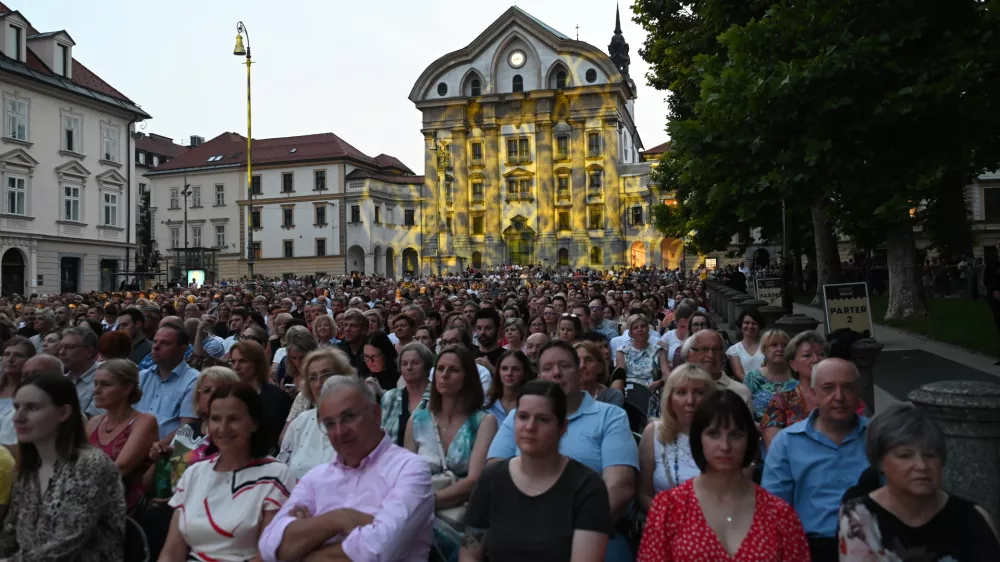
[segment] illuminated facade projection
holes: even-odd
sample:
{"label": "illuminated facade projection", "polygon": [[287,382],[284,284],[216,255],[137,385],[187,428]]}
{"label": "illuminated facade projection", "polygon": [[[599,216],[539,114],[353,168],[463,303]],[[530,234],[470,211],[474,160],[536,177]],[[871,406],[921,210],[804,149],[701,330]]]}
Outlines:
{"label": "illuminated facade projection", "polygon": [[420,76],[408,97],[423,114],[425,162],[421,265],[424,273],[503,264],[532,264],[601,267],[661,265],[661,237],[649,223],[649,206],[660,198],[649,180],[650,163],[641,158],[642,143],[634,122],[635,85],[629,74],[629,49],[617,21],[608,54],[588,43],[567,37],[517,7],[512,7],[467,46],[437,59]]}

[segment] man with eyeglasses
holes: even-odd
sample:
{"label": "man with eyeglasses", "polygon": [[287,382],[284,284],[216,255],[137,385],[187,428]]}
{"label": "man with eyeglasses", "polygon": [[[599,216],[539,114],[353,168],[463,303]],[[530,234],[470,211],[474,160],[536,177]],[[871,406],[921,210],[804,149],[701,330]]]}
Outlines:
{"label": "man with eyeglasses", "polygon": [[593,330],[604,335],[609,341],[619,335],[617,323],[605,318],[605,314],[606,304],[603,298],[598,297],[591,300],[588,307],[590,312],[591,322]]}
{"label": "man with eyeglasses", "polygon": [[705,329],[688,337],[681,348],[682,358],[688,363],[696,365],[704,369],[715,381],[716,387],[721,390],[728,389],[738,394],[747,404],[749,408],[753,411],[751,392],[745,385],[727,376],[723,370],[723,364],[725,356],[725,349],[721,335],[717,331]]}
{"label": "man with eyeglasses", "polygon": [[387,560],[407,562],[427,561],[433,536],[434,498],[428,465],[421,457],[391,442],[381,427],[381,408],[372,390],[358,377],[333,376],[324,383],[319,398],[318,414],[320,423],[336,453],[333,460],[309,471],[296,485],[291,495],[262,534],[259,543],[261,557],[266,562],[320,558],[327,560]]}
{"label": "man with eyeglasses", "polygon": [[60,358],[66,369],[66,374],[74,383],[82,411],[89,417],[103,413],[102,409],[97,408],[94,401],[94,380],[97,368],[96,360],[98,353],[98,335],[90,329],[83,327],[74,327],[65,331],[61,339]]}

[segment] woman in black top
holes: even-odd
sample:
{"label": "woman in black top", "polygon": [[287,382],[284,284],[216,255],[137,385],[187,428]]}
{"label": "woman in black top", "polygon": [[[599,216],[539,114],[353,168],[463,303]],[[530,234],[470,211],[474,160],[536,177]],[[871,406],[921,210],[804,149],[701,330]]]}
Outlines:
{"label": "woman in black top", "polygon": [[363,359],[369,372],[369,381],[373,378],[380,388],[379,397],[383,392],[397,387],[399,376],[397,368],[397,356],[395,348],[386,334],[380,331],[371,334],[363,347]]}
{"label": "woman in black top", "polygon": [[[946,493],[940,489],[945,453],[944,435],[926,414],[908,402],[891,406],[874,418],[867,430],[866,451],[869,461],[884,477],[884,484],[877,486],[859,484],[853,497],[846,497],[840,512],[840,561],[893,560],[971,562],[1000,560],[1000,544],[990,518],[983,509],[972,502]],[[876,488],[866,494],[864,487]]]}
{"label": "woman in black top", "polygon": [[613,526],[607,489],[600,475],[584,465],[559,453],[559,442],[566,429],[566,397],[560,387],[552,382],[535,380],[524,385],[519,392],[514,429],[520,456],[492,465],[483,470],[471,497],[465,518],[465,538],[460,554],[460,562],[480,562],[489,557],[490,562],[541,560],[556,562],[599,562],[603,560]]}

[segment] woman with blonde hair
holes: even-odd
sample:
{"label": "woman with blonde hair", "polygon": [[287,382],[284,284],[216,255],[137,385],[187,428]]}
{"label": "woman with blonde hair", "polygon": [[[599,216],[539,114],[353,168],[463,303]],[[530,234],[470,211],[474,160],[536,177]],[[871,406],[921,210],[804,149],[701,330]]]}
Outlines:
{"label": "woman with blonde hair", "polygon": [[788,334],[778,329],[773,329],[765,332],[760,340],[760,349],[765,358],[762,367],[748,372],[743,382],[751,392],[752,398],[752,411],[755,421],[759,422],[764,411],[775,394],[794,390],[798,382],[792,375],[790,367],[785,358],[785,349],[790,340]]}
{"label": "woman with blonde hair", "polygon": [[125,487],[126,506],[130,512],[138,505],[144,494],[142,479],[150,463],[147,452],[158,439],[158,424],[155,415],[136,411],[133,406],[138,402],[142,394],[139,384],[139,372],[137,366],[128,359],[111,359],[104,362],[97,368],[94,379],[94,404],[106,412],[90,419],[86,428],[89,443],[103,450],[115,463],[121,474]]}
{"label": "woman with blonde hair", "polygon": [[356,370],[351,366],[349,357],[342,350],[332,347],[322,347],[309,353],[302,362],[301,369],[304,375],[304,382],[301,393],[310,404],[310,408],[302,412],[289,422],[282,434],[278,459],[288,464],[295,478],[301,478],[312,468],[330,460],[334,452],[325,432],[319,423],[317,401],[324,382],[332,376],[357,376]]}
{"label": "woman with blonde hair", "polygon": [[647,512],[658,492],[674,488],[701,473],[691,453],[689,437],[690,426],[696,409],[704,399],[715,391],[714,381],[706,371],[694,364],[685,364],[671,371],[666,380],[661,399],[662,418],[647,425],[643,433],[639,447],[640,466],[638,487],[636,499],[639,508],[643,513]]}
{"label": "woman with blonde hair", "polygon": [[326,314],[320,314],[314,320],[312,324],[312,332],[320,347],[325,347],[337,344],[339,341],[336,337],[337,331],[337,327],[333,318]]}

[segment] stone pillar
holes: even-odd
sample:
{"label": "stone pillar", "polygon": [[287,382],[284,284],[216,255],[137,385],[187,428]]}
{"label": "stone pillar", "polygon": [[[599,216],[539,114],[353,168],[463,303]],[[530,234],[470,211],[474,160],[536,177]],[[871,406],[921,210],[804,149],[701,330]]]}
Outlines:
{"label": "stone pillar", "polygon": [[590,242],[587,227],[587,187],[585,155],[587,150],[586,139],[584,134],[585,120],[578,118],[568,120],[572,130],[570,141],[570,148],[572,164],[571,189],[573,203],[571,216],[573,232],[574,248],[571,252],[570,260],[571,266],[578,267],[590,264],[589,258]]}
{"label": "stone pillar", "polygon": [[908,397],[916,406],[926,411],[946,436],[947,460],[944,468],[943,489],[947,492],[976,501],[996,520],[1000,515],[1000,384],[975,381],[944,381],[927,384],[910,393]]}
{"label": "stone pillar", "polygon": [[484,221],[486,234],[484,238],[485,251],[484,264],[494,266],[503,263],[504,257],[502,239],[503,223],[502,181],[499,170],[500,155],[499,136],[499,128],[496,123],[483,125],[485,140],[485,155],[484,201],[486,204]]}
{"label": "stone pillar", "polygon": [[423,255],[436,255],[440,217],[439,216],[438,181],[436,146],[436,132],[432,130],[424,130],[425,142],[425,175],[423,196],[425,200],[421,213],[424,244],[422,250]]}
{"label": "stone pillar", "polygon": [[[760,308],[767,305],[767,302],[759,299],[750,298],[739,303],[737,309],[737,316],[745,311],[759,311]],[[765,329],[770,328],[769,323]]]}
{"label": "stone pillar", "polygon": [[858,369],[860,376],[859,394],[865,405],[865,415],[870,418],[875,414],[874,369],[877,358],[884,346],[873,338],[864,338],[853,343],[851,349],[851,359]]}
{"label": "stone pillar", "polygon": [[470,188],[468,178],[467,133],[466,129],[459,127],[452,130],[452,140],[450,147],[454,179],[453,190],[454,201],[453,206],[454,212],[453,229],[455,250],[458,255],[469,256],[469,231],[470,227],[469,208]]}
{"label": "stone pillar", "polygon": [[777,328],[776,323],[778,320],[784,316],[785,312],[783,307],[770,305],[763,305],[758,310],[765,320],[769,328]]}
{"label": "stone pillar", "polygon": [[618,172],[619,154],[619,135],[618,130],[619,122],[618,118],[608,118],[603,120],[603,180],[605,204],[605,237],[606,245],[605,265],[611,267],[619,267],[626,264],[625,255],[626,251],[622,228],[622,213],[624,212],[620,203],[622,195]]}
{"label": "stone pillar", "polygon": [[718,308],[717,312],[722,321],[729,322],[731,317],[729,313],[729,305],[730,299],[741,293],[728,287],[723,289],[720,299],[720,305]]}
{"label": "stone pillar", "polygon": [[750,296],[743,293],[738,293],[730,297],[727,307],[727,321],[731,326],[735,328],[738,321],[738,309],[741,302],[748,300],[752,300]]}
{"label": "stone pillar", "polygon": [[535,133],[536,203],[538,211],[537,232],[537,245],[535,255],[535,261],[546,265],[554,265],[557,259],[556,255],[555,208],[554,210],[555,194],[553,164],[553,124],[546,113],[543,119],[536,121]]}
{"label": "stone pillar", "polygon": [[806,331],[815,330],[820,322],[808,316],[800,315],[787,315],[775,322],[774,327],[785,331],[791,338],[802,332]]}

